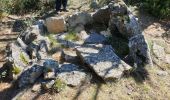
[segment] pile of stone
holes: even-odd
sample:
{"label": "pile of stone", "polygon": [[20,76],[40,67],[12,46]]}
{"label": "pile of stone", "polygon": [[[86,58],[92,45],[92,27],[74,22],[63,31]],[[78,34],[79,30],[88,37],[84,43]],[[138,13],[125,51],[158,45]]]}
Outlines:
{"label": "pile of stone", "polygon": [[[40,81],[43,87],[49,89],[55,84],[55,80],[58,79],[62,80],[65,83],[70,86],[77,86],[81,84],[85,79],[87,75],[86,69],[90,70],[96,74],[100,77],[106,82],[121,78],[125,73],[129,73],[133,67],[128,64],[122,60],[116,53],[113,47],[107,43],[107,37],[115,34],[114,30],[118,29],[120,35],[128,40],[128,45],[130,50],[129,55],[133,58],[134,66],[139,66],[144,63],[152,65],[152,61],[150,55],[149,49],[146,41],[143,35],[143,33],[137,20],[131,13],[126,5],[123,1],[119,0],[120,1],[115,1],[91,14],[84,12],[75,13],[67,18],[61,17],[48,17],[45,21],[41,20],[37,21],[36,24],[28,28],[25,32],[21,33],[16,42],[8,45],[6,50],[7,56],[7,67],[10,67],[11,78],[18,80],[18,85],[20,88],[25,87],[36,82],[36,81]],[[94,28],[96,24],[106,27],[102,31],[98,32],[99,31]],[[45,32],[44,26],[47,28],[48,32]],[[87,26],[92,26],[90,28]]]}

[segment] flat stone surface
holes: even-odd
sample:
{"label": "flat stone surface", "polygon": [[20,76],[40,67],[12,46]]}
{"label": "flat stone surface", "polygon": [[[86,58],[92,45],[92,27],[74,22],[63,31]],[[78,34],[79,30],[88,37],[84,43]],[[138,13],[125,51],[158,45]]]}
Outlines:
{"label": "flat stone surface", "polygon": [[63,51],[64,55],[64,60],[67,62],[75,63],[74,62],[76,63],[78,61],[76,51],[71,49],[64,49]]}
{"label": "flat stone surface", "polygon": [[152,49],[153,49],[153,53],[156,58],[160,60],[165,60],[166,56],[164,47],[161,46],[156,44],[157,43],[154,43]]}
{"label": "flat stone surface", "polygon": [[91,33],[87,39],[86,39],[84,43],[86,44],[90,44],[103,43],[106,41],[106,38],[102,35],[96,33],[92,33],[92,35]]}
{"label": "flat stone surface", "polygon": [[81,84],[81,81],[82,83],[85,79],[86,75],[85,71],[84,73],[83,70],[79,68],[80,67],[73,64],[67,63],[66,63],[62,65],[61,66],[59,70],[59,74],[58,72],[57,78],[59,78],[60,79],[68,85],[73,86],[77,86]]}
{"label": "flat stone surface", "polygon": [[128,65],[117,56],[114,52],[113,48],[109,45],[96,44],[92,44],[90,45],[86,45],[82,47],[76,47],[78,56],[82,59],[82,61],[88,65],[88,67],[89,67],[95,71],[95,73],[106,81],[108,81],[112,79],[117,79],[121,77],[124,73],[126,71],[130,70],[132,67]]}

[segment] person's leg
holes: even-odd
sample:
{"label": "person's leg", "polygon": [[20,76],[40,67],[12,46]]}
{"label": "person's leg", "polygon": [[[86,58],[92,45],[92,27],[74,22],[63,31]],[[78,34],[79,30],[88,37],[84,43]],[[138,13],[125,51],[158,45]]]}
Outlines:
{"label": "person's leg", "polygon": [[62,0],[56,0],[56,11],[58,12],[61,8],[61,6]]}
{"label": "person's leg", "polygon": [[67,0],[62,0],[63,10],[66,11],[67,11],[67,7],[66,9],[67,5]]}

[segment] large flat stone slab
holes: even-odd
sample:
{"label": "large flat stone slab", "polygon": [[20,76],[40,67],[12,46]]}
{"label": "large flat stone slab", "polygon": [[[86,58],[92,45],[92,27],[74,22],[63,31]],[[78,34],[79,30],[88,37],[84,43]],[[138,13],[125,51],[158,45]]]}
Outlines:
{"label": "large flat stone slab", "polygon": [[130,70],[132,67],[127,64],[118,57],[114,52],[113,48],[109,45],[96,44],[92,44],[90,45],[86,45],[82,47],[78,47],[76,48],[78,56],[80,57],[82,61],[90,67],[90,69],[94,70],[95,73],[106,81],[117,79],[119,79],[124,73],[126,71]]}
{"label": "large flat stone slab", "polygon": [[86,76],[86,74],[83,70],[79,68],[79,66],[69,63],[65,63],[63,64],[62,64],[59,70],[59,73],[57,74],[57,78],[60,79],[68,85],[71,86],[76,86],[81,85],[81,83],[85,80]]}

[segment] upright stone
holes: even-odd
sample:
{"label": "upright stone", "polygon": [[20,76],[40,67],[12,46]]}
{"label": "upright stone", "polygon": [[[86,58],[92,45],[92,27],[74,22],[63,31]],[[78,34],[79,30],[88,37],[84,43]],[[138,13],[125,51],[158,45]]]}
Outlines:
{"label": "upright stone", "polygon": [[152,60],[150,55],[150,51],[149,50],[148,45],[143,35],[143,31],[141,29],[140,25],[137,20],[137,19],[132,13],[124,2],[123,0],[114,0],[109,6],[109,7],[111,11],[111,16],[109,24],[110,30],[114,30],[112,28],[115,26],[123,37],[127,38],[129,40],[129,44],[130,54],[133,58],[134,62],[134,66],[135,65],[139,66],[137,65],[150,64],[152,67]]}
{"label": "upright stone", "polygon": [[66,24],[64,20],[64,17],[51,17],[46,19],[46,24],[48,32],[53,33],[58,33],[66,31]]}
{"label": "upright stone", "polygon": [[114,52],[113,48],[109,45],[96,44],[92,44],[90,45],[86,45],[82,47],[77,47],[77,53],[78,55],[85,64],[87,64],[90,69],[94,70],[95,73],[106,81],[115,80],[113,79],[118,79],[125,73],[123,72],[129,71],[132,67],[128,65],[117,56]]}

